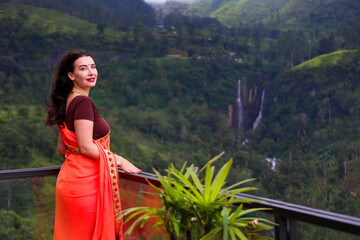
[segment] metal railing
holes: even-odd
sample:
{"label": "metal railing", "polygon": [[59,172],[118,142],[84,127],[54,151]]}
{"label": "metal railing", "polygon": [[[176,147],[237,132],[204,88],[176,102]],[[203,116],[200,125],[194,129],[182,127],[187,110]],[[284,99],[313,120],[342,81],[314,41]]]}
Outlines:
{"label": "metal railing", "polygon": [[[246,205],[247,208],[253,208],[257,207],[266,208],[271,208],[272,210],[266,212],[274,215],[274,220],[277,225],[275,228],[275,239],[280,240],[296,240],[297,238],[296,221],[299,221],[332,229],[360,236],[360,218],[345,215],[317,209],[267,198],[246,194],[237,194],[237,198],[242,198],[258,200],[262,201]],[[33,177],[57,175],[60,171],[60,167],[44,167],[42,168],[19,169],[11,170],[0,170],[0,180],[19,178],[28,178]],[[148,184],[148,181],[157,186],[160,186],[160,182],[156,179],[155,175],[144,172],[140,174],[128,174],[119,169],[119,176],[120,178],[144,184]]]}

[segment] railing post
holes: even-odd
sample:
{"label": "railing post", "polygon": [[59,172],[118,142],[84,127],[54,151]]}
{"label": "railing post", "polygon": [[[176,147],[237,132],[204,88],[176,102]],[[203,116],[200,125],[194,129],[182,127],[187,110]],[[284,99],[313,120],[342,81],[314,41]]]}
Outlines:
{"label": "railing post", "polygon": [[295,220],[287,218],[277,214],[275,214],[275,217],[274,222],[279,225],[275,226],[275,239],[278,240],[297,240],[297,223]]}
{"label": "railing post", "polygon": [[287,222],[287,218],[284,217],[280,215],[276,214],[275,217],[275,223],[277,224],[275,227],[275,239],[278,240],[288,240],[288,233]]}
{"label": "railing post", "polygon": [[289,224],[289,239],[291,240],[295,240],[299,239],[297,237],[297,221],[293,220],[294,219],[290,219],[288,220]]}

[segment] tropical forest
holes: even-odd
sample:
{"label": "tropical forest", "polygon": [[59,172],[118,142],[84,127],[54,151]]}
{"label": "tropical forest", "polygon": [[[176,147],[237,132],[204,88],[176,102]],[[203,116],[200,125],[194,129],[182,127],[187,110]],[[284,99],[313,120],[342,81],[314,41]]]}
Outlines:
{"label": "tropical forest", "polygon": [[[153,168],[163,174],[170,164],[180,167],[186,162],[201,167],[213,157],[225,152],[214,164],[220,166],[229,160],[234,159],[228,181],[232,183],[255,177],[251,184],[258,189],[249,193],[255,195],[356,217],[360,217],[360,0],[171,0],[165,1],[145,0],[0,0],[0,170],[60,166],[65,159],[57,153],[58,128],[44,125],[46,117],[46,104],[49,100],[57,64],[69,50],[87,49],[93,54],[99,74],[96,87],[91,89],[90,96],[99,111],[111,127],[111,150],[120,154],[146,172],[153,173]],[[44,220],[42,235],[31,230],[35,224],[34,191],[42,195],[41,202],[51,212],[54,203],[46,200],[48,194],[54,194],[54,181],[40,188],[19,185],[17,191],[26,192],[28,199],[20,199],[16,192],[10,192],[6,181],[0,181],[0,239],[52,239],[53,225]],[[316,229],[306,225],[298,227],[299,239],[357,239],[352,235],[343,236],[324,228]]]}

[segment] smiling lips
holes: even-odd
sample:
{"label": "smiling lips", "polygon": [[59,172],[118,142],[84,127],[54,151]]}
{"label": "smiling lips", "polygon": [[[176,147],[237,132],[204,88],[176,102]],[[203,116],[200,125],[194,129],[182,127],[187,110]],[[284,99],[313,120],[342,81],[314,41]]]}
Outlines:
{"label": "smiling lips", "polygon": [[92,82],[96,81],[95,80],[95,78],[88,78],[87,81]]}

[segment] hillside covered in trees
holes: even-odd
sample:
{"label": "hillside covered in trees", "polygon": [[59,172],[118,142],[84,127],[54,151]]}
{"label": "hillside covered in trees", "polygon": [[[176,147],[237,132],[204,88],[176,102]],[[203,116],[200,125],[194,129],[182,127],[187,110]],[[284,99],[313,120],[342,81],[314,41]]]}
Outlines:
{"label": "hillside covered in trees", "polygon": [[[89,49],[94,55],[99,71],[98,85],[90,93],[100,112],[110,124],[112,133],[112,149],[135,163],[145,171],[152,172],[153,167],[162,171],[171,163],[180,166],[186,161],[200,166],[222,151],[226,152],[222,160],[235,159],[231,176],[232,182],[254,177],[259,188],[254,194],[359,217],[360,179],[359,139],[360,87],[360,20],[354,15],[354,5],[341,0],[342,17],[335,13],[331,16],[336,23],[329,29],[326,21],[301,24],[292,29],[291,24],[278,25],[271,22],[277,10],[281,19],[292,21],[291,6],[307,6],[297,1],[277,1],[276,10],[266,7],[263,1],[255,10],[267,9],[261,17],[264,22],[247,22],[234,26],[228,25],[215,15],[185,15],[177,9],[161,16],[159,8],[154,9],[141,1],[93,1],[85,3],[90,9],[81,6],[82,1],[1,1],[0,10],[0,163],[0,169],[10,169],[61,165],[63,160],[56,152],[57,129],[45,127],[45,101],[49,96],[55,67],[62,55],[70,49]],[[218,1],[216,12],[235,1]],[[306,18],[311,13],[299,11],[297,19]],[[274,168],[267,162],[267,158],[277,159]],[[133,13],[119,18],[120,10]],[[331,233],[323,233],[327,240],[337,235]],[[329,16],[326,8],[316,13]],[[91,15],[91,9],[102,9]],[[316,34],[324,26],[327,30]],[[337,1],[326,1],[336,5]],[[238,104],[241,99],[242,110]]]}
{"label": "hillside covered in trees", "polygon": [[[336,29],[350,24],[355,17],[359,17],[360,6],[359,1],[345,0],[255,0],[208,0],[178,1],[167,1],[166,4],[160,6],[161,12],[170,13],[168,12],[176,11],[193,18],[196,17],[210,17],[218,19],[221,23],[229,27],[237,28],[245,25],[252,26],[263,26],[268,28],[278,29],[282,31],[295,30],[318,35],[325,35],[329,34]],[[155,4],[156,9],[159,6]]]}

